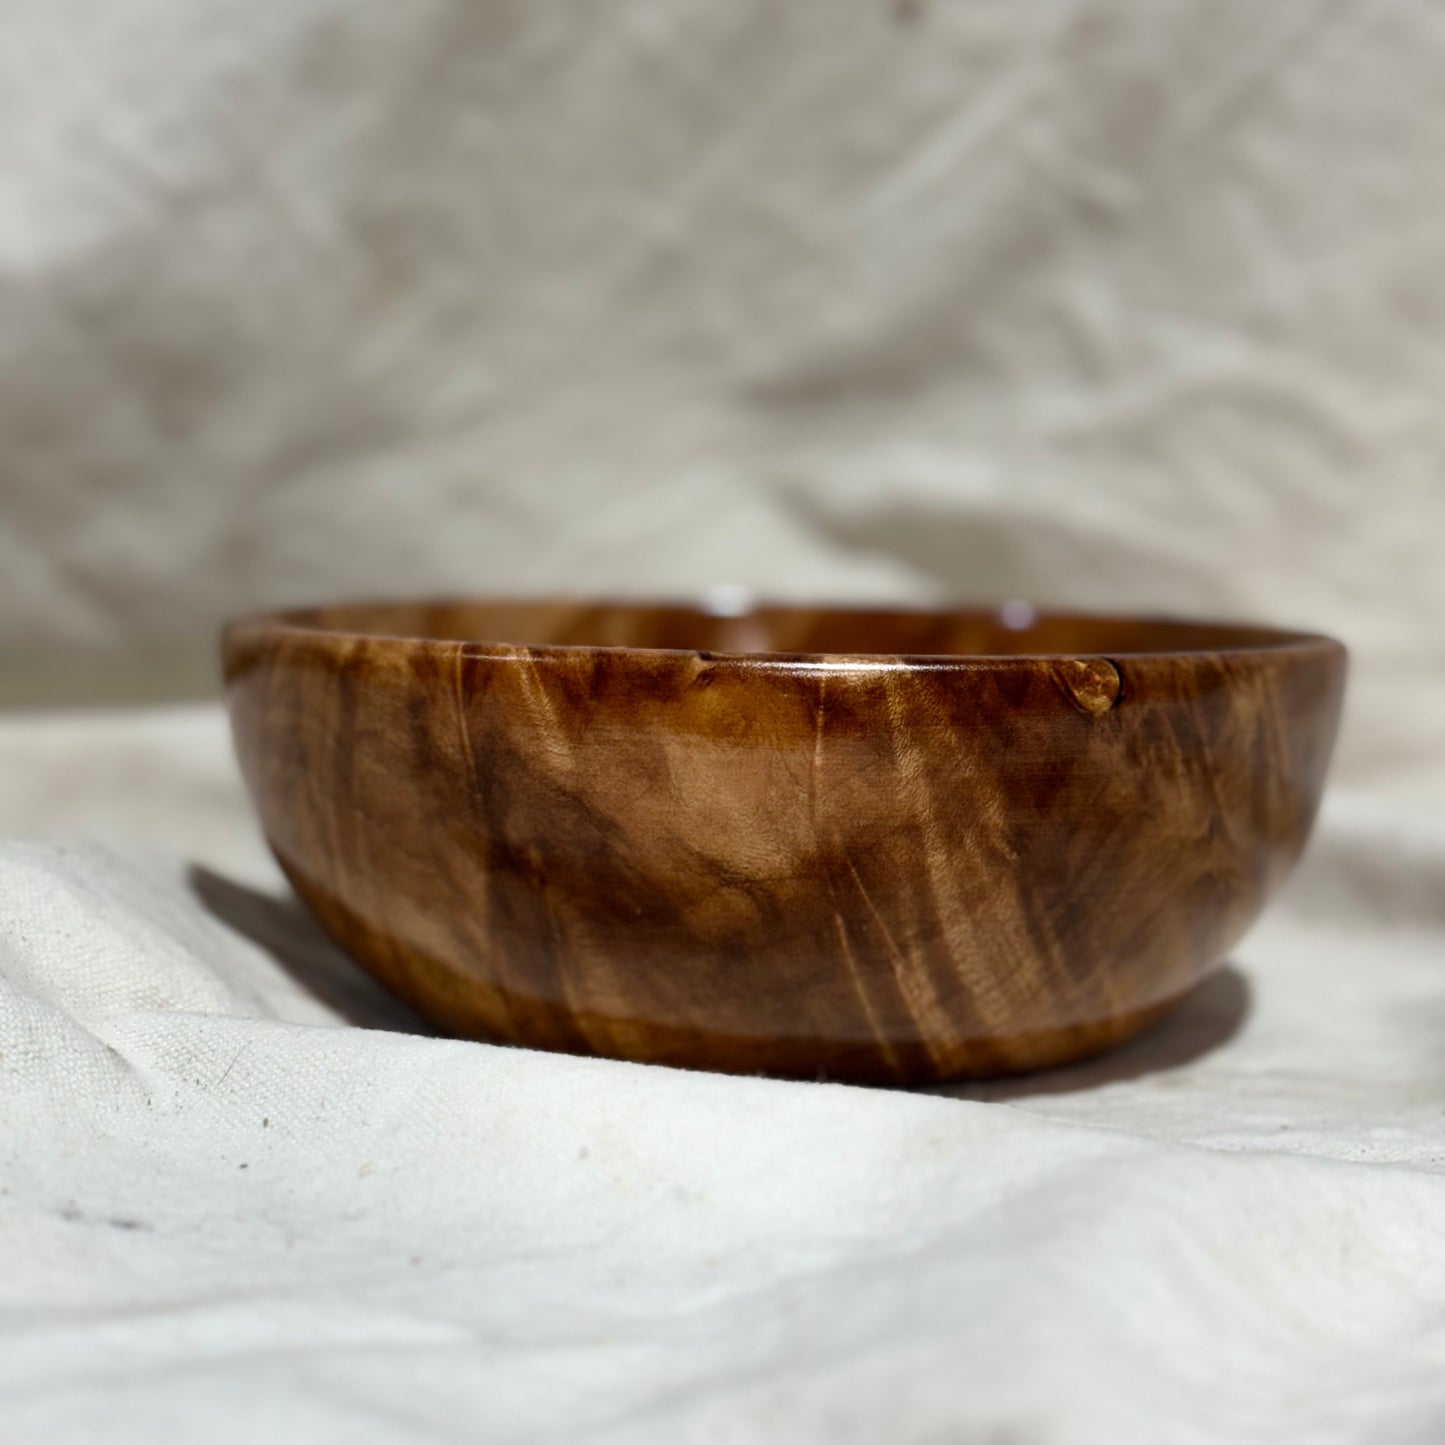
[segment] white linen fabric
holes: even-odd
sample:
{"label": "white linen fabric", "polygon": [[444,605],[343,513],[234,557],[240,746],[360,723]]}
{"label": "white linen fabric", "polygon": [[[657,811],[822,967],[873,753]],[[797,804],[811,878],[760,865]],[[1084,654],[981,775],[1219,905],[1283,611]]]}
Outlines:
{"label": "white linen fabric", "polygon": [[[152,845],[170,833],[185,855],[94,843],[15,841],[0,847],[0,1301],[0,1417],[6,1442],[546,1440],[1437,1441],[1445,1424],[1445,1074],[1442,1070],[1445,825],[1356,794],[1336,794],[1307,868],[1227,968],[1154,1031],[1091,1064],[928,1095],[701,1075],[436,1039],[338,954],[273,879],[246,823],[218,710],[194,708],[113,718],[109,753],[98,721],[11,720],[0,733],[0,778],[29,778],[24,804],[60,833],[103,835],[144,817]],[[107,755],[143,789],[99,809],[94,779]],[[176,780],[170,793],[147,786],[165,767]]]}
{"label": "white linen fabric", "polygon": [[[0,1438],[3,1442],[467,1441],[1430,1442],[1445,1438],[1445,636],[1445,463],[1445,239],[1439,205],[1445,14],[1417,5],[1096,0],[556,4],[9,0],[0,57],[0,694],[0,1031]],[[1251,617],[1336,631],[1355,654],[1335,787],[1302,873],[1225,969],[1158,1028],[1095,1062],[1030,1078],[913,1094],[637,1068],[442,1040],[368,982],[291,900],[253,829],[214,696],[213,628],[230,611],[346,593],[469,591],[692,593],[724,581],[780,596],[918,599],[948,595]]]}

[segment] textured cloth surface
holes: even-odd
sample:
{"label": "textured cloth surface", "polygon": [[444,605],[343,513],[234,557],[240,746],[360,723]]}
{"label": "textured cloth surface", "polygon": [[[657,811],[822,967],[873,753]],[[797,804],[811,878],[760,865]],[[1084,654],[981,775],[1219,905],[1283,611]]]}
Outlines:
{"label": "textured cloth surface", "polygon": [[[1435,1444],[1445,1436],[1445,735],[1444,237],[1439,206],[1445,14],[1433,7],[1312,0],[879,0],[360,3],[356,0],[9,0],[0,59],[0,696],[0,967],[0,1440],[6,1445],[567,1440],[1035,1445],[1261,1441]],[[332,949],[286,892],[251,826],[214,694],[213,627],[228,611],[328,595],[413,591],[692,593],[720,582],[789,597],[979,598],[1244,616],[1336,631],[1355,656],[1334,792],[1303,872],[1226,968],[1157,1029],[1091,1064],[1023,1080],[921,1094],[725,1079],[437,1040]]]}
{"label": "textured cloth surface", "polygon": [[1436,1442],[1445,1428],[1445,987],[1445,825],[1356,794],[1336,793],[1307,866],[1230,965],[1158,1028],[1095,1062],[1026,1079],[915,1094],[706,1076],[434,1039],[331,948],[272,876],[241,811],[219,713],[198,708],[83,720],[13,720],[0,731],[0,777],[30,779],[22,802],[61,834],[123,835],[140,811],[130,784],[105,803],[101,759],[143,781],[168,768],[177,786],[149,791],[148,842],[182,841],[189,858],[134,846],[18,841],[0,846],[0,1240],[0,1410],[6,1442],[337,1441],[611,1440]]}

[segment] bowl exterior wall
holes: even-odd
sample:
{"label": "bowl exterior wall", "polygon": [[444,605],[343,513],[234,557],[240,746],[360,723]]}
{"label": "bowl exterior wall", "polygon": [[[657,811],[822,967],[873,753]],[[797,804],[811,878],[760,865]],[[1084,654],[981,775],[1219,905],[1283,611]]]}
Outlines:
{"label": "bowl exterior wall", "polygon": [[1242,934],[1299,854],[1314,817],[1337,725],[1346,664],[1338,646],[1105,658],[742,659],[687,652],[502,647],[349,636],[256,624],[233,626],[224,643],[229,702],[241,765],[275,854],[323,926],[364,966],[441,1027],[463,1036],[684,1066],[874,1081],[921,1082],[1039,1067],[1089,1053],[1146,1024],[1208,972]]}

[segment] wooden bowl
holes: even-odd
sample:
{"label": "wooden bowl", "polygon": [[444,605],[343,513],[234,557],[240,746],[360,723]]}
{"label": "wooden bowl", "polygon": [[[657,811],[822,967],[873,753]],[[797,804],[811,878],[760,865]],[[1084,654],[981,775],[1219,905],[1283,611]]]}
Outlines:
{"label": "wooden bowl", "polygon": [[1004,613],[816,610],[766,606],[734,616],[675,606],[447,601],[323,608],[233,622],[222,643],[231,717],[244,775],[279,863],[322,924],[364,967],[444,1030],[467,1037],[696,1068],[908,1084],[1031,1069],[1080,1057],[1136,1032],[1188,991],[1240,937],[1299,855],[1313,820],[1337,726],[1346,668],[1345,650],[1330,638],[1226,625]]}

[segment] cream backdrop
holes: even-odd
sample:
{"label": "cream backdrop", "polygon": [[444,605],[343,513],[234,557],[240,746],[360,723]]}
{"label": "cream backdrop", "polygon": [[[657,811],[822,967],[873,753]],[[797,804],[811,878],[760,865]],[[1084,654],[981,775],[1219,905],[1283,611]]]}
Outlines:
{"label": "cream backdrop", "polygon": [[[1445,1078],[1445,406],[1445,12],[1424,3],[1214,0],[614,0],[614,4],[319,0],[6,0],[0,7],[0,701],[0,830],[59,841],[5,845],[0,898],[0,1435],[34,1441],[563,1439],[1436,1441],[1444,1430]],[[1295,888],[1222,978],[1160,1032],[1095,1067],[941,1099],[687,1076],[434,1041],[362,986],[289,904],[250,827],[213,697],[213,630],[231,611],[322,596],[413,591],[692,593],[721,581],[784,597],[967,597],[1250,617],[1333,630],[1355,654],[1348,717],[1320,842]]]}
{"label": "cream backdrop", "polygon": [[1442,72],[1445,23],[1430,5],[1362,3],[878,3],[525,5],[476,0],[406,4],[8,0],[0,59],[0,647],[6,693],[22,700],[197,689],[210,680],[210,629],[233,609],[324,594],[430,589],[687,591],[723,579],[779,594],[947,594],[1268,616],[1338,630],[1358,655],[1345,774],[1382,782],[1436,758],[1445,694],[1445,573],[1435,554],[1445,520],[1445,323]]}

